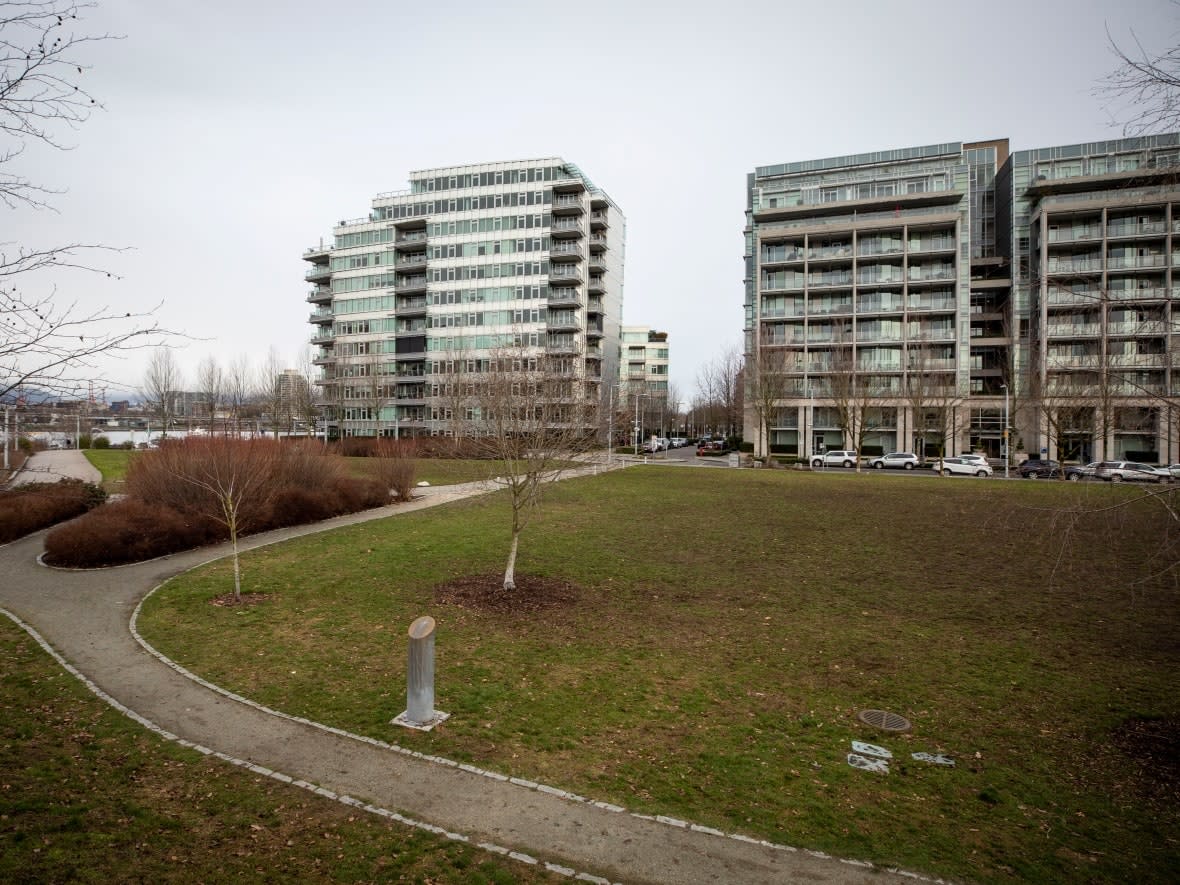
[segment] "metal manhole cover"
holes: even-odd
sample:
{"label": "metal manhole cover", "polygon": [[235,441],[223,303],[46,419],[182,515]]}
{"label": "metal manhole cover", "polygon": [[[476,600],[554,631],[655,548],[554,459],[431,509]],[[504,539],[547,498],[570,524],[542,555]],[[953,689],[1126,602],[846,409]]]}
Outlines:
{"label": "metal manhole cover", "polygon": [[884,730],[898,732],[907,731],[911,728],[911,724],[908,720],[901,716],[887,711],[870,709],[861,711],[857,716],[863,723]]}

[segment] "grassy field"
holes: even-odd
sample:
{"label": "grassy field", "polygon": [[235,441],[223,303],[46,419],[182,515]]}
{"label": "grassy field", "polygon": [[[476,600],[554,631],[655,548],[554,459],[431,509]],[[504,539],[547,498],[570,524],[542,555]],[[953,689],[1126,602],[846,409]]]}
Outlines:
{"label": "grassy field", "polygon": [[[1173,576],[1177,530],[1157,502],[1133,501],[1142,491],[1111,486],[749,471],[638,468],[554,486],[522,542],[518,572],[568,580],[577,587],[573,602],[538,612],[497,613],[435,602],[435,586],[458,576],[498,572],[508,549],[509,510],[502,494],[376,522],[260,550],[245,558],[245,590],[271,594],[268,602],[242,610],[209,605],[229,584],[228,564],[216,564],[176,580],[150,601],[140,628],[165,653],[219,684],[290,713],[625,805],[799,846],[967,881],[1158,881],[1180,875],[1180,691],[1180,594]],[[438,619],[437,706],[453,717],[430,735],[392,730],[387,721],[405,707],[405,627],[423,613]],[[844,761],[853,739],[882,744],[895,754],[889,775],[858,771]],[[856,718],[863,709],[885,709],[911,719],[912,731],[899,735],[872,730]],[[958,763],[950,769],[911,759],[912,752],[947,753]]]}
{"label": "grassy field", "polygon": [[109,449],[105,450],[97,449],[82,449],[83,453],[91,464],[102,473],[102,485],[110,492],[121,491],[130,462],[137,453],[131,450]]}
{"label": "grassy field", "polygon": [[557,882],[557,878],[459,844],[417,832],[164,742],[97,700],[6,618],[0,622],[0,882],[150,882],[397,881],[463,883]]}

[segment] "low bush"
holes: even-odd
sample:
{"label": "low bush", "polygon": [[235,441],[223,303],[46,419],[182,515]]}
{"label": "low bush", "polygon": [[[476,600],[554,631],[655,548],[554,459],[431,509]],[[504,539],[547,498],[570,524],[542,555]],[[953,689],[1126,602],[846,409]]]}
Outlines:
{"label": "low bush", "polygon": [[101,567],[140,561],[223,540],[226,536],[226,531],[213,520],[179,513],[167,507],[131,499],[124,499],[94,510],[83,519],[58,527],[48,534],[45,543],[45,561],[53,565],[68,567]]}
{"label": "low bush", "polygon": [[391,491],[398,500],[407,501],[411,499],[416,477],[416,464],[413,457],[418,447],[404,441],[384,440],[373,451],[376,462],[372,477],[383,487]]}
{"label": "low bush", "polygon": [[0,543],[4,543],[85,513],[105,501],[105,492],[98,486],[76,480],[65,480],[57,483],[39,483],[0,493]]}
{"label": "low bush", "polygon": [[98,436],[93,439],[92,447],[96,449],[111,449],[111,442],[109,438],[104,436]]}
{"label": "low bush", "polygon": [[272,440],[241,440],[222,437],[206,437],[173,442],[135,457],[126,473],[126,501],[91,513],[52,539],[52,563],[77,567],[95,567],[134,561],[267,530],[322,520],[333,516],[389,504],[391,484],[380,479],[351,479],[340,457],[325,454],[319,443],[282,443]]}

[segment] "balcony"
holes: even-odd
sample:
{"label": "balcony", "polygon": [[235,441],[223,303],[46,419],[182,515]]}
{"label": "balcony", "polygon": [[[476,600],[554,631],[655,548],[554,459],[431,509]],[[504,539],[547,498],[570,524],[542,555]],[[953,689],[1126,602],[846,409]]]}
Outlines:
{"label": "balcony", "polygon": [[1139,223],[1139,222],[1112,223],[1107,226],[1107,236],[1111,238],[1145,236],[1161,236],[1167,233],[1167,225],[1164,220],[1155,221]]}
{"label": "balcony", "polygon": [[1072,323],[1058,323],[1056,324],[1048,324],[1046,328],[1046,336],[1052,338],[1073,338],[1096,337],[1100,335],[1102,330],[1101,324],[1095,323],[1078,324]]}
{"label": "balcony", "polygon": [[574,243],[555,244],[550,250],[549,256],[551,262],[575,262],[583,259],[583,254],[581,249]]}
{"label": "balcony", "polygon": [[[1154,287],[1132,288],[1112,288],[1107,291],[1107,298],[1112,302],[1147,302],[1168,300],[1170,293],[1172,298],[1180,297],[1180,289],[1174,289],[1170,290],[1166,287],[1158,286]],[[1091,300],[1102,300],[1100,295]]]}
{"label": "balcony", "polygon": [[908,250],[910,255],[919,254],[927,254],[956,251],[957,246],[954,237],[933,237],[910,241]]}
{"label": "balcony", "polygon": [[851,259],[853,255],[853,251],[850,243],[830,246],[809,248],[807,254],[809,259],[818,261],[840,259]]}
{"label": "balcony", "polygon": [[1047,266],[1046,271],[1049,275],[1056,274],[1101,273],[1104,268],[1104,260],[1100,257],[1076,259],[1067,261],[1055,260],[1051,256]]}
{"label": "balcony", "polygon": [[955,330],[953,326],[946,326],[944,327],[920,328],[915,330],[911,329],[908,336],[908,340],[913,341],[953,341],[955,338]]}
{"label": "balcony", "polygon": [[398,271],[407,272],[425,270],[427,263],[427,256],[425,252],[416,252],[418,253],[405,254],[397,261],[395,266]]}
{"label": "balcony", "polygon": [[599,314],[604,312],[604,303],[602,297],[593,296],[588,299],[587,310],[590,313],[597,313]]}
{"label": "balcony", "polygon": [[425,230],[419,231],[412,231],[399,236],[395,239],[394,248],[399,252],[410,252],[416,249],[421,250],[421,247],[425,245],[427,238]]}
{"label": "balcony", "polygon": [[555,218],[550,227],[550,236],[554,238],[569,238],[580,237],[584,235],[584,229],[580,222],[574,219],[559,219]]}
{"label": "balcony", "polygon": [[606,266],[605,253],[591,253],[588,265],[589,272],[599,275],[606,273]]}
{"label": "balcony", "polygon": [[334,315],[331,310],[320,310],[312,313],[309,318],[308,322],[314,324],[328,324],[333,321]]}
{"label": "balcony", "polygon": [[605,294],[605,289],[604,278],[600,275],[592,275],[589,279],[587,291],[591,294]]}
{"label": "balcony", "polygon": [[802,263],[805,258],[804,250],[800,247],[793,245],[786,248],[770,248],[764,247],[760,255],[760,264],[765,267],[782,264],[793,264]]}
{"label": "balcony", "polygon": [[601,323],[590,323],[586,330],[586,337],[588,338],[600,339],[604,337],[604,331]]}
{"label": "balcony", "polygon": [[312,256],[319,256],[326,259],[333,247],[320,244],[320,245],[307,248],[303,256],[305,260],[311,260]]}
{"label": "balcony", "polygon": [[549,331],[558,332],[575,332],[581,329],[576,314],[572,311],[550,311],[547,316],[546,321],[546,327]]}
{"label": "balcony", "polygon": [[571,337],[568,338],[564,337],[559,338],[555,337],[546,339],[545,350],[550,353],[569,354],[574,354],[578,352],[577,342]]}
{"label": "balcony", "polygon": [[1102,239],[1103,231],[1100,224],[1079,227],[1052,229],[1048,230],[1048,240],[1049,244],[1062,243],[1071,243],[1088,240]]}
{"label": "balcony", "polygon": [[330,288],[324,287],[317,287],[309,292],[306,299],[309,303],[316,304],[327,304],[331,302],[332,298],[332,292]]}
{"label": "balcony", "polygon": [[552,187],[555,194],[562,193],[583,193],[586,189],[583,180],[579,177],[571,174],[569,177],[553,180]]}
{"label": "balcony", "polygon": [[604,209],[596,209],[590,213],[590,224],[591,230],[604,230],[609,226],[608,219],[608,212]]}
{"label": "balcony", "polygon": [[550,290],[546,303],[550,308],[559,307],[580,307],[581,303],[579,290],[575,287],[561,287]]}
{"label": "balcony", "polygon": [[1134,354],[1112,354],[1108,357],[1110,366],[1118,368],[1161,368],[1167,365],[1167,355],[1163,353],[1136,353]]}
{"label": "balcony", "polygon": [[415,319],[405,322],[398,322],[394,334],[398,336],[403,336],[424,335],[427,329],[427,322],[423,319]]}
{"label": "balcony", "polygon": [[408,294],[418,292],[425,292],[427,287],[427,277],[424,275],[400,276],[397,277],[394,288],[396,293]]}
{"label": "balcony", "polygon": [[305,280],[310,281],[316,281],[326,279],[331,276],[331,271],[328,265],[316,265],[305,272]]}
{"label": "balcony", "polygon": [[1149,268],[1161,268],[1165,266],[1165,254],[1157,254],[1126,256],[1109,256],[1107,260],[1107,269],[1114,270]]}
{"label": "balcony", "polygon": [[560,216],[581,215],[585,212],[581,197],[576,195],[567,195],[555,194],[551,206],[551,212],[553,216]]}
{"label": "balcony", "polygon": [[395,309],[399,315],[423,314],[427,313],[428,299],[424,297],[397,298]]}
{"label": "balcony", "polygon": [[331,328],[321,329],[315,332],[310,339],[310,343],[317,346],[330,344],[335,340]]}
{"label": "balcony", "polygon": [[1136,322],[1109,322],[1107,329],[1108,335],[1120,337],[1130,336],[1137,337],[1156,337],[1165,335],[1165,324],[1162,320],[1148,320]]}
{"label": "balcony", "polygon": [[908,267],[907,282],[912,283],[953,282],[956,277],[956,270],[954,266],[916,266],[912,265]]}
{"label": "balcony", "polygon": [[608,239],[605,235],[592,233],[589,239],[589,244],[592,251],[600,251],[608,248]]}
{"label": "balcony", "polygon": [[550,272],[548,276],[550,285],[576,285],[582,282],[582,276],[575,267],[567,265],[557,265],[551,267]]}
{"label": "balcony", "polygon": [[808,277],[808,287],[812,289],[818,288],[839,287],[851,287],[853,279],[851,272],[832,273],[813,274]]}

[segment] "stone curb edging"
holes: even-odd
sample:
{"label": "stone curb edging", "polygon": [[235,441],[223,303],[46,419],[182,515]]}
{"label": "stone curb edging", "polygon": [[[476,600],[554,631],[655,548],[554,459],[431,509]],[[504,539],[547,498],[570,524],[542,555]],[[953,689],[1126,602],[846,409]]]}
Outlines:
{"label": "stone curb edging", "polygon": [[[212,749],[190,741],[166,730],[132,710],[104,691],[65,659],[30,625],[6,609],[0,608],[0,614],[8,618],[34,640],[43,650],[98,698],[128,718],[167,741],[292,786],[300,788],[347,806],[368,812],[404,825],[497,854],[524,864],[543,867],[547,871],[593,885],[619,885],[607,879],[535,858],[523,853],[489,842],[473,842],[469,836],[411,818],[391,810],[366,803],[351,797],[288,775]],[[277,716],[319,727],[333,733],[380,745],[381,743],[267,709],[216,687],[196,677],[157,653],[135,633],[136,640],[147,650],[182,675],[223,695]]]}

